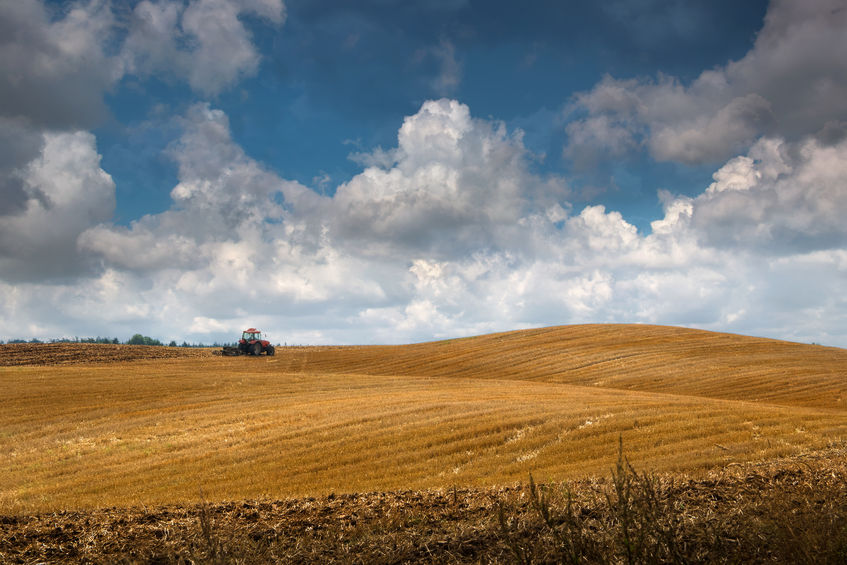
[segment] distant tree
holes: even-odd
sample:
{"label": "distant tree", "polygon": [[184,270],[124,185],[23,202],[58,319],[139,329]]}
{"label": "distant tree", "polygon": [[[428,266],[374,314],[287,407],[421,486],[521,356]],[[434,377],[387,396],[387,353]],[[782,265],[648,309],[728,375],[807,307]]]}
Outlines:
{"label": "distant tree", "polygon": [[145,345],[149,346],[154,345],[163,345],[160,341],[152,338],[148,336],[144,336],[141,334],[134,334],[127,342],[128,345]]}
{"label": "distant tree", "polygon": [[177,347],[177,344],[175,340],[173,340],[167,345],[170,347]]}
{"label": "distant tree", "polygon": [[[50,338],[46,340],[41,340],[37,338],[26,340],[18,338],[9,340],[5,343],[11,344],[16,343],[50,343],[54,344],[67,343],[90,344],[121,344],[119,338],[97,337],[83,337],[75,336],[71,337]],[[145,340],[149,340],[154,343],[158,340],[141,337]],[[0,344],[2,344],[3,340],[0,340]]]}

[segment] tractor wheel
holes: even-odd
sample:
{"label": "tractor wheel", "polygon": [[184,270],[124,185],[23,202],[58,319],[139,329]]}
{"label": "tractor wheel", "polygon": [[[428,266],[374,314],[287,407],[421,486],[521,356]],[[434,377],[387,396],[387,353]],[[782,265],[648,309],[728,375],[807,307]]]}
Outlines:
{"label": "tractor wheel", "polygon": [[262,347],[261,343],[257,342],[251,346],[251,354],[256,355],[256,356],[260,355],[262,351]]}
{"label": "tractor wheel", "polygon": [[275,354],[275,349],[273,345],[269,345],[266,349],[267,355],[270,356],[274,356]]}

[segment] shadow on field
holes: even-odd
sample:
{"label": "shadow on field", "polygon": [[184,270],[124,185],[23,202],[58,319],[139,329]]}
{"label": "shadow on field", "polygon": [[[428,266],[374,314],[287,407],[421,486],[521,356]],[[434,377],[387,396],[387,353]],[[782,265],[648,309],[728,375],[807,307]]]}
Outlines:
{"label": "shadow on field", "polygon": [[793,463],[700,481],[681,481],[677,478],[637,472],[624,457],[621,450],[610,479],[587,488],[537,485],[530,476],[528,501],[517,505],[501,504],[498,509],[500,531],[514,562],[521,563],[784,563],[847,563],[847,480],[843,453],[829,461],[817,461],[815,465],[798,457]]}
{"label": "shadow on field", "polygon": [[531,476],[528,484],[480,490],[454,488],[446,491],[366,493],[272,501],[201,503],[191,507],[117,508],[26,516],[0,516],[0,561],[5,563],[62,562],[122,563],[477,563],[847,563],[847,448],[843,446],[778,462],[731,467],[702,479],[637,472],[621,454],[609,477],[550,485],[537,484]]}

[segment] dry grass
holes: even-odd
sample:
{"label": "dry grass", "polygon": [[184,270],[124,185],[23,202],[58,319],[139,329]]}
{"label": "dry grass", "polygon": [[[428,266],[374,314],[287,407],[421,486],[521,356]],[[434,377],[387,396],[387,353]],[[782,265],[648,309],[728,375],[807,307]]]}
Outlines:
{"label": "dry grass", "polygon": [[[0,379],[4,392],[0,414],[0,513],[15,513],[141,505],[194,503],[201,487],[210,501],[270,498],[394,490],[463,487],[484,488],[525,480],[530,473],[543,482],[605,474],[614,463],[618,438],[622,435],[630,460],[641,469],[697,475],[728,464],[764,461],[837,446],[847,435],[847,412],[844,402],[847,350],[664,327],[640,326],[572,326],[399,347],[322,347],[278,348],[276,358],[218,358],[205,351],[203,357],[103,362],[109,346],[65,345],[65,364],[54,366],[23,365],[0,367]],[[73,348],[105,347],[97,363],[88,363]],[[154,357],[169,348],[134,348]],[[48,356],[37,349],[32,361],[40,363]],[[11,358],[0,348],[0,366]]]}

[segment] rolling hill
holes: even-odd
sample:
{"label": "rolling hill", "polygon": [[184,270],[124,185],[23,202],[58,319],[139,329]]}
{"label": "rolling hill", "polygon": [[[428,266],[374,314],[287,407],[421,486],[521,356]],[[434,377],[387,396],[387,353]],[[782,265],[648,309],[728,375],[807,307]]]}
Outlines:
{"label": "rolling hill", "polygon": [[15,512],[195,502],[201,495],[211,500],[260,499],[340,493],[501,485],[526,480],[529,474],[547,481],[606,474],[616,459],[619,439],[629,459],[642,468],[695,476],[726,465],[770,461],[842,445],[847,434],[847,350],[671,327],[631,325],[583,325],[520,331],[405,346],[279,347],[275,357],[216,357],[210,352],[160,348],[125,349],[119,346],[0,346],[0,379],[4,392],[0,417],[0,511]]}

